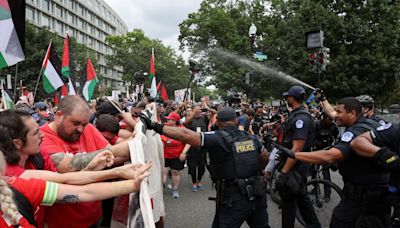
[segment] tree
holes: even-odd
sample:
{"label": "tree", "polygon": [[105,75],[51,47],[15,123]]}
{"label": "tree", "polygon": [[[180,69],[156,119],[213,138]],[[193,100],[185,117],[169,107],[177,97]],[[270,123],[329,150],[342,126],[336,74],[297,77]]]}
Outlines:
{"label": "tree", "polygon": [[[113,54],[106,56],[107,63],[113,66],[123,67],[123,81],[134,83],[134,76],[136,72],[148,72],[150,67],[149,62],[152,48],[154,48],[155,58],[156,79],[161,80],[165,83],[167,91],[170,97],[173,95],[173,90],[180,89],[185,87],[188,79],[188,67],[186,66],[182,57],[177,55],[171,47],[166,47],[158,40],[153,40],[145,36],[144,31],[137,29],[120,36],[110,36],[106,38],[106,42],[113,48]],[[150,80],[145,77],[145,84],[147,88],[150,86]]]}
{"label": "tree", "polygon": [[[343,1],[325,0],[321,1],[313,0],[296,1],[276,0],[267,1],[223,0],[205,0],[198,11],[189,15],[180,25],[180,34],[179,38],[182,48],[187,47],[196,53],[204,67],[207,76],[211,77],[211,83],[215,84],[221,91],[231,89],[245,91],[250,89],[243,82],[244,73],[255,70],[239,64],[233,64],[232,58],[221,58],[228,53],[234,53],[240,58],[250,58],[251,51],[247,34],[248,29],[252,21],[257,27],[258,49],[268,54],[268,59],[264,65],[280,70],[316,87],[317,76],[308,70],[308,55],[316,50],[310,50],[305,47],[305,33],[312,30],[323,29],[325,36],[324,45],[330,48],[331,62],[321,76],[321,84],[330,98],[335,99],[346,96],[354,96],[362,94],[369,94],[379,101],[392,102],[399,75],[399,17],[400,11],[399,4],[395,1]],[[254,71],[258,74],[254,77],[255,86],[251,89],[256,90],[256,96],[262,98],[272,95],[276,97],[289,87],[287,83],[277,77],[268,77],[260,72]],[[212,50],[218,48],[224,51],[217,56]]]}

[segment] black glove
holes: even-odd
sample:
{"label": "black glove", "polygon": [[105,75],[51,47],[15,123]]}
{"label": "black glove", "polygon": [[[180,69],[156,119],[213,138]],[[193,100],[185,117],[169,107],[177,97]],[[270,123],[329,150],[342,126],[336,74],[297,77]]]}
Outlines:
{"label": "black glove", "polygon": [[396,153],[392,152],[389,148],[385,147],[383,147],[379,150],[378,150],[376,154],[374,155],[373,159],[375,159],[378,163],[380,165],[391,172],[400,170],[400,159]]}
{"label": "black glove", "polygon": [[276,186],[279,191],[283,191],[285,188],[285,184],[288,178],[288,174],[286,173],[284,173],[281,171],[277,174],[276,179]]}
{"label": "black glove", "polygon": [[317,94],[315,101],[317,103],[322,102],[320,101],[325,101],[326,99],[326,98],[325,94],[323,90],[319,88],[318,88],[315,90]]}
{"label": "black glove", "polygon": [[281,145],[277,144],[274,145],[278,150],[277,154],[280,156],[283,155],[288,157],[291,158],[295,159],[295,153],[289,149]]}
{"label": "black glove", "polygon": [[138,115],[143,123],[146,125],[147,129],[152,130],[153,130],[157,133],[161,135],[162,134],[162,130],[164,126],[164,124],[159,124],[150,120],[150,118],[145,115],[146,114],[140,113]]}

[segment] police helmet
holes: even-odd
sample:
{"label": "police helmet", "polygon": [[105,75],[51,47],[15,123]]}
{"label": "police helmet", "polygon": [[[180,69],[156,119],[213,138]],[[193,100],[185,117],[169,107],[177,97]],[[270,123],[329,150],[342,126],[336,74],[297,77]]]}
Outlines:
{"label": "police helmet", "polygon": [[361,95],[357,97],[356,97],[358,101],[362,104],[363,107],[372,107],[374,106],[374,102],[373,98],[367,95]]}

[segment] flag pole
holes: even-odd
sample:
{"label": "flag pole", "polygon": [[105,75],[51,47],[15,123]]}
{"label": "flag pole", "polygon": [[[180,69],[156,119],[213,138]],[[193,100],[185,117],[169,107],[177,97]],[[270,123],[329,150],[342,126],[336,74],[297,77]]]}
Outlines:
{"label": "flag pole", "polygon": [[16,103],[17,95],[16,96],[17,92],[17,84],[18,68],[18,63],[16,63],[15,77],[14,82],[14,95],[13,93],[14,97],[14,103]]}
{"label": "flag pole", "polygon": [[33,97],[33,101],[35,101],[37,89],[38,89],[39,81],[40,81],[43,69],[42,67],[41,67],[37,80],[37,81],[34,92]]}
{"label": "flag pole", "polygon": [[37,91],[40,79],[42,74],[43,68],[43,64],[46,59],[47,52],[49,51],[49,48],[51,48],[52,40],[51,38],[47,51],[46,49],[46,53],[45,58],[43,62],[38,76],[37,81],[34,92],[33,97],[33,101],[35,101]]}

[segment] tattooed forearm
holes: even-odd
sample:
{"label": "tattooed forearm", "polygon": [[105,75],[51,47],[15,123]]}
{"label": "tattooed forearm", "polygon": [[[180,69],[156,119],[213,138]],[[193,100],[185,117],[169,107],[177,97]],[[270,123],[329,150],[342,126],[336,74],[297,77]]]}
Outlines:
{"label": "tattooed forearm", "polygon": [[64,159],[65,155],[65,153],[64,152],[61,152],[57,153],[53,154],[52,153],[51,158],[55,166],[58,167],[58,166],[63,159]]}
{"label": "tattooed forearm", "polygon": [[66,195],[61,199],[63,200],[59,200],[56,202],[61,203],[79,203],[80,201],[78,194],[76,195]]}
{"label": "tattooed forearm", "polygon": [[71,170],[72,169],[76,171],[79,171],[85,168],[87,165],[100,151],[96,151],[98,152],[84,153],[78,153],[73,157],[68,166]]}
{"label": "tattooed forearm", "polygon": [[74,155],[68,166],[71,170],[72,169],[76,171],[79,171],[85,168],[92,160],[98,154],[104,151],[111,151],[111,147],[107,147],[93,152],[87,153],[78,153]]}

